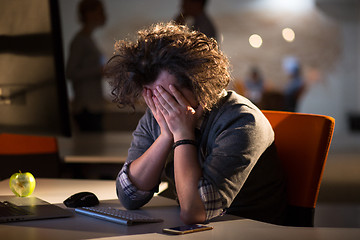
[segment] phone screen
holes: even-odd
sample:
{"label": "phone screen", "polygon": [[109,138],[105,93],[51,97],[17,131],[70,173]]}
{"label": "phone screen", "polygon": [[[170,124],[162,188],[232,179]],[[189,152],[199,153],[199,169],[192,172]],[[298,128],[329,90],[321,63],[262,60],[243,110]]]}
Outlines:
{"label": "phone screen", "polygon": [[200,224],[195,224],[191,225],[187,225],[170,228],[163,229],[163,232],[173,234],[182,234],[194,232],[209,230],[213,229],[213,227]]}

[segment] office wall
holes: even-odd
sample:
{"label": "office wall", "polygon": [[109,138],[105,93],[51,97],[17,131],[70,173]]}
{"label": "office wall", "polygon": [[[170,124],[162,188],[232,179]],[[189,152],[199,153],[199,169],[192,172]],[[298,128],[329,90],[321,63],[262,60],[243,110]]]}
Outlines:
{"label": "office wall", "polygon": [[359,52],[360,46],[360,2],[356,1],[320,1],[318,9],[331,19],[335,20],[339,25],[340,30],[341,52],[334,66],[324,77],[324,81],[316,84],[308,91],[302,100],[300,111],[327,114],[335,117],[336,121],[335,135],[333,141],[333,147],[341,149],[356,149],[360,142],[359,140],[360,136],[359,132],[350,131],[349,120],[349,113],[360,114],[360,100],[359,96],[360,84],[359,64],[360,64]]}

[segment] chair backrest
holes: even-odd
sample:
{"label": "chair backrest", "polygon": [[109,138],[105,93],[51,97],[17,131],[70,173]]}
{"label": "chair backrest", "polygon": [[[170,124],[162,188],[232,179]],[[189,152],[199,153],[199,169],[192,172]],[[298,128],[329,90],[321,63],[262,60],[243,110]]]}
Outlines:
{"label": "chair backrest", "polygon": [[29,171],[33,173],[35,177],[58,177],[60,172],[60,160],[57,139],[54,137],[34,136],[15,134],[4,134],[0,134],[0,161],[2,165],[0,172],[0,179],[9,178],[11,174],[20,170],[24,172]]}
{"label": "chair backrest", "polygon": [[275,144],[277,148],[279,158],[283,165],[287,181],[288,201],[289,205],[301,208],[315,209],[320,187],[323,172],[334,130],[335,120],[331,117],[322,115],[264,110],[263,112],[273,127],[275,134]]}

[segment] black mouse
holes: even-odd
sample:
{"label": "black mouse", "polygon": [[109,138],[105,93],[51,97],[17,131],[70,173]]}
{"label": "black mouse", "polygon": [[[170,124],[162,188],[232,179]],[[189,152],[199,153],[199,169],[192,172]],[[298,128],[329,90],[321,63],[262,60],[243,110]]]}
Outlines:
{"label": "black mouse", "polygon": [[90,207],[95,206],[99,204],[99,201],[97,197],[94,193],[88,192],[80,192],[71,196],[65,200],[64,201],[63,203],[68,207],[74,208],[79,207]]}

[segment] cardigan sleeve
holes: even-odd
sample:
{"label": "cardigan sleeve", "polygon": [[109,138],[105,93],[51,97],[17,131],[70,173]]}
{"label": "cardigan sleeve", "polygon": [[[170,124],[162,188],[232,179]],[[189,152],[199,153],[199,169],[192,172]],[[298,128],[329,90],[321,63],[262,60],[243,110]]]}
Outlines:
{"label": "cardigan sleeve", "polygon": [[242,188],[250,173],[260,157],[267,148],[271,145],[274,140],[274,133],[269,123],[260,111],[251,107],[244,105],[238,105],[234,104],[229,108],[225,108],[221,109],[207,128],[210,129],[205,143],[206,147],[203,162],[203,178],[209,181],[218,192],[222,200],[222,208],[225,209],[229,207]]}

